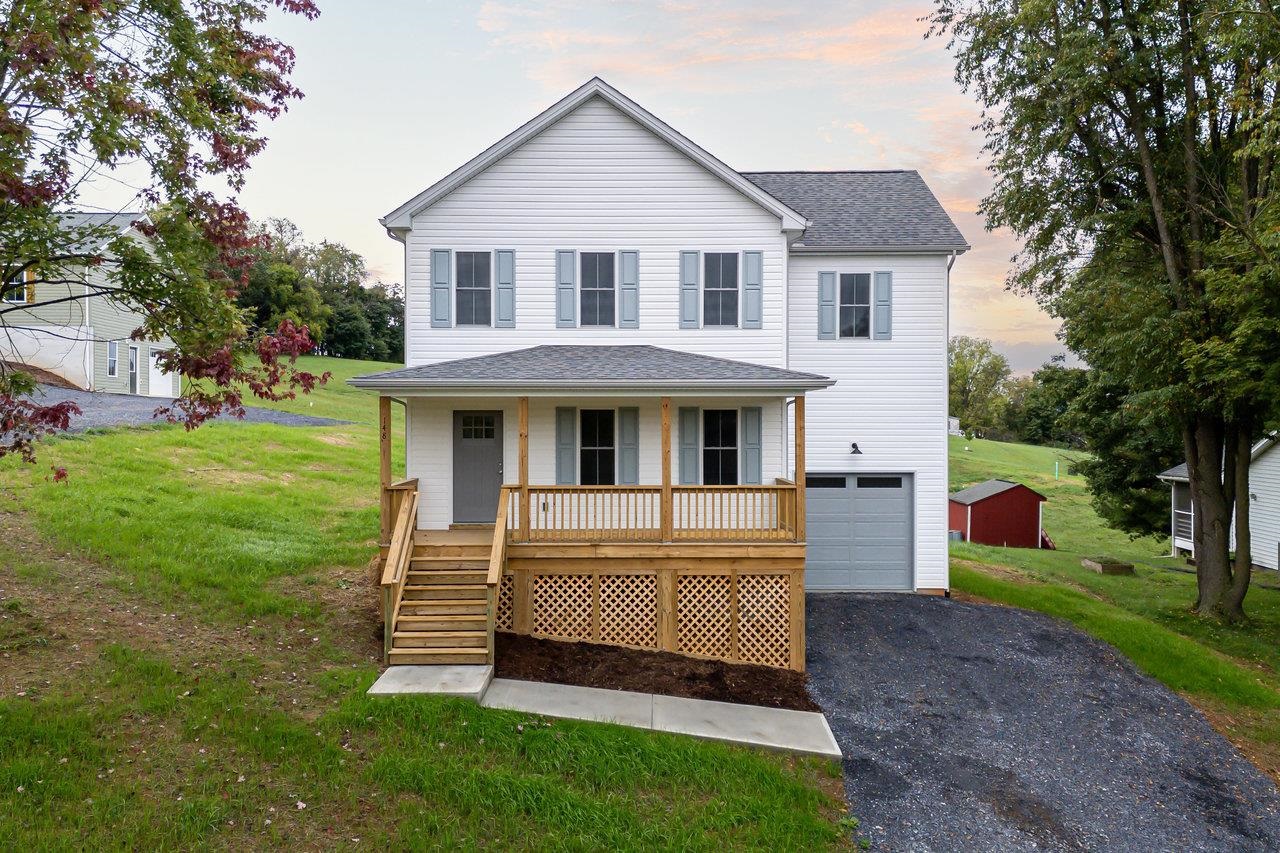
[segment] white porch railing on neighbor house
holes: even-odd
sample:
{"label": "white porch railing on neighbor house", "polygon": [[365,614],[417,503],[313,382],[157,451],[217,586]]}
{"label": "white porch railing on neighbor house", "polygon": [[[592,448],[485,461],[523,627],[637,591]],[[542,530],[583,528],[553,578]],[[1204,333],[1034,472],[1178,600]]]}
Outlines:
{"label": "white porch railing on neighbor house", "polygon": [[1191,511],[1179,510],[1173,510],[1173,533],[1175,539],[1189,541],[1193,541],[1194,533],[1194,525],[1193,514]]}

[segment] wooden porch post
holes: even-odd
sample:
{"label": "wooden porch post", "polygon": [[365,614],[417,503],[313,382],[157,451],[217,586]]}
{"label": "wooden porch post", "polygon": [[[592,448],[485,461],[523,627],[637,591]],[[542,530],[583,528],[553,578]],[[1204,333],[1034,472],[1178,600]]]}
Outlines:
{"label": "wooden porch post", "polygon": [[530,518],[528,444],[529,418],[528,409],[529,399],[526,395],[518,398],[519,444],[518,470],[520,489],[519,531],[520,541],[527,541],[529,537]]}
{"label": "wooden porch post", "polygon": [[794,432],[795,447],[794,454],[795,458],[796,518],[795,528],[797,541],[803,542],[806,538],[805,498],[805,398],[802,393],[795,397],[794,412],[795,427]]}
{"label": "wooden porch post", "polygon": [[380,544],[385,547],[390,544],[392,521],[391,515],[391,494],[389,490],[392,480],[391,451],[391,397],[379,396],[379,451],[380,473]]}
{"label": "wooden porch post", "polygon": [[660,402],[661,412],[661,483],[662,487],[661,502],[661,538],[665,543],[673,540],[673,509],[671,475],[670,397],[662,397]]}

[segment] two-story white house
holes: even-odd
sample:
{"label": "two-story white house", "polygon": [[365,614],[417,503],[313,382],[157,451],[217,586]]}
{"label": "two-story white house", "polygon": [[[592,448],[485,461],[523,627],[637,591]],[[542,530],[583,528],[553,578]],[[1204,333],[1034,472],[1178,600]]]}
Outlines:
{"label": "two-story white house", "polygon": [[[803,590],[874,590],[940,593],[947,590],[947,364],[949,269],[968,244],[916,171],[737,172],[596,77],[380,220],[405,250],[406,368],[352,380],[383,395],[384,544],[391,549],[383,579],[388,584],[388,657],[393,662],[470,661],[484,651],[478,632],[481,613],[505,629],[803,668]],[[406,406],[406,484],[391,484],[388,433],[390,400]],[[474,559],[473,572],[437,578],[426,569],[450,557]],[[430,592],[430,581],[447,581],[452,593]],[[412,597],[454,603],[414,606]]]}

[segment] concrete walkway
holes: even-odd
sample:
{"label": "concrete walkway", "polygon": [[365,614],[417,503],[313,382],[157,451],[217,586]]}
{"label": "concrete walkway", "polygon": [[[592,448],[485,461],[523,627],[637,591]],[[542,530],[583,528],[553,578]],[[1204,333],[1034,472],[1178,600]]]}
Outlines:
{"label": "concrete walkway", "polygon": [[391,666],[368,691],[373,695],[435,694],[468,697],[489,708],[521,711],[555,717],[616,724],[764,748],[816,755],[840,760],[841,751],[823,714],[661,695],[507,679],[492,679],[492,667],[466,666]]}

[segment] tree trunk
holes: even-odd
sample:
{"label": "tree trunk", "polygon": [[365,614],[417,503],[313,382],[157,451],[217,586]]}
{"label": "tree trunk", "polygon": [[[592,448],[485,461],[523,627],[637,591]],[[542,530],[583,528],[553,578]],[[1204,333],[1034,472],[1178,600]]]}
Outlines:
{"label": "tree trunk", "polygon": [[1196,418],[1193,431],[1192,453],[1188,454],[1188,464],[1196,526],[1196,559],[1198,594],[1195,610],[1202,615],[1218,615],[1221,601],[1231,585],[1230,544],[1231,511],[1223,483],[1224,429],[1221,421],[1202,416]]}
{"label": "tree trunk", "polygon": [[1221,602],[1218,613],[1228,622],[1240,621],[1245,616],[1242,605],[1250,583],[1252,570],[1249,478],[1251,459],[1252,431],[1242,426],[1237,434],[1235,486],[1235,564],[1232,582]]}

